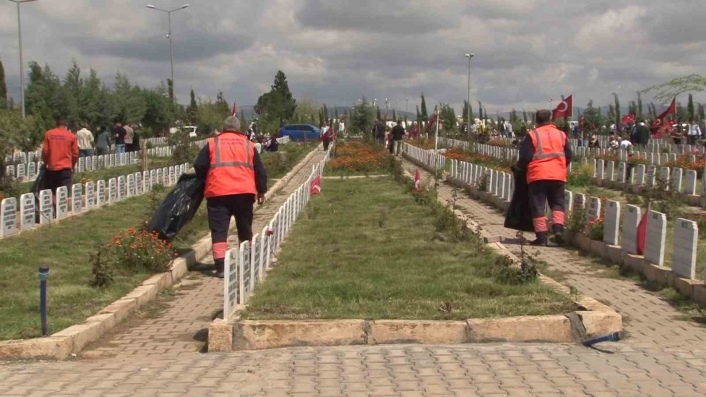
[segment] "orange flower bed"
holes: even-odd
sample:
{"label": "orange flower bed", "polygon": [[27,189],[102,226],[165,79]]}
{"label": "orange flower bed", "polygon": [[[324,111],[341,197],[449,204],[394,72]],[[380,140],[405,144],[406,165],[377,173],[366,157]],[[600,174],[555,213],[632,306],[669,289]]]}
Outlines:
{"label": "orange flower bed", "polygon": [[670,167],[674,167],[681,168],[687,170],[691,170],[696,171],[700,176],[703,171],[706,164],[706,157],[699,155],[696,156],[696,161],[692,162],[689,154],[685,154],[677,157],[676,161],[671,161],[664,165]]}
{"label": "orange flower bed", "polygon": [[122,232],[114,237],[108,245],[112,257],[118,264],[129,269],[142,269],[157,272],[162,272],[168,270],[170,261],[178,256],[177,252],[173,249],[172,244],[158,238],[158,233],[130,228],[125,232]]}
{"label": "orange flower bed", "polygon": [[336,146],[335,158],[330,161],[329,165],[334,171],[339,170],[343,170],[355,172],[365,172],[388,167],[393,156],[387,150],[355,142],[357,143],[348,143]]}

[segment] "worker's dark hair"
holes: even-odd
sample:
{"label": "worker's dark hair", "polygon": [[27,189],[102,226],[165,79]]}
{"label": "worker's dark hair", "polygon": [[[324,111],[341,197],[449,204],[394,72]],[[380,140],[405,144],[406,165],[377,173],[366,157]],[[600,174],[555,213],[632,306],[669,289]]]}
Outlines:
{"label": "worker's dark hair", "polygon": [[545,124],[550,122],[551,118],[551,112],[548,110],[544,109],[536,111],[535,120],[537,124]]}
{"label": "worker's dark hair", "polygon": [[67,125],[67,123],[64,117],[60,116],[56,118],[56,124],[57,126],[61,126],[66,127]]}

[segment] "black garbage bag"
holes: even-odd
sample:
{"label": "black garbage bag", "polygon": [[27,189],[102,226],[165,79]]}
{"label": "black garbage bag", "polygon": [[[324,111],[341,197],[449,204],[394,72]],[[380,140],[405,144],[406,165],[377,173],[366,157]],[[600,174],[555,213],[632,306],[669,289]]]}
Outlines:
{"label": "black garbage bag", "polygon": [[195,214],[203,200],[205,185],[203,181],[193,174],[183,174],[179,179],[175,187],[167,196],[164,201],[156,211],[150,225],[150,231],[157,232],[160,239],[168,241],[173,240],[181,229],[188,224]]}
{"label": "black garbage bag", "polygon": [[515,230],[526,232],[534,232],[533,221],[531,214],[529,202],[528,187],[526,176],[526,170],[519,169],[514,165],[512,169],[515,185],[513,196],[509,207],[505,217],[504,227]]}

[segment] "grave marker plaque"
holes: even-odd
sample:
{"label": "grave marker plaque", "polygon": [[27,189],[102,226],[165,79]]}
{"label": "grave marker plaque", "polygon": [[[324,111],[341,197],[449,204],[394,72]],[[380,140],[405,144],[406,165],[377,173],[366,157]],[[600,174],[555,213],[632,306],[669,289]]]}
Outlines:
{"label": "grave marker plaque", "polygon": [[241,304],[246,304],[250,294],[251,290],[251,280],[252,274],[251,272],[250,243],[246,241],[240,245],[240,276],[241,276],[239,289],[241,293],[241,298],[240,300]]}
{"label": "grave marker plaque", "polygon": [[176,175],[175,168],[174,166],[170,166],[169,169],[169,184],[170,186],[175,184],[176,182]]}
{"label": "grave marker plaque", "polygon": [[580,193],[576,193],[574,194],[573,205],[573,211],[579,210],[583,210],[585,208],[586,202],[586,198],[585,194]]}
{"label": "grave marker plaque", "polygon": [[674,168],[673,172],[671,176],[671,183],[670,190],[677,193],[681,192],[682,184],[683,173],[683,169],[681,168]]}
{"label": "grave marker plaque", "polygon": [[637,230],[639,223],[641,220],[641,209],[637,206],[627,204],[623,227],[622,250],[630,254],[637,254]]}
{"label": "grave marker plaque", "polygon": [[82,196],[82,190],[83,186],[80,184],[74,184],[72,187],[72,213],[75,214],[81,213],[83,209]]}
{"label": "grave marker plaque", "polygon": [[85,158],[85,162],[86,170],[88,171],[92,171],[93,169],[93,165],[92,156],[91,158],[90,156]]}
{"label": "grave marker plaque", "polygon": [[591,161],[591,167],[593,171],[593,173],[592,175],[594,178],[597,177],[597,168],[598,168],[597,164],[597,160],[594,158],[592,158]]}
{"label": "grave marker plaque", "polygon": [[261,248],[262,248],[260,235],[254,235],[252,242],[252,264],[251,262],[252,270],[251,285],[252,291],[258,285],[260,280],[262,276],[260,272],[262,265],[261,260],[262,262]]}
{"label": "grave marker plaque", "polygon": [[688,195],[696,195],[696,190],[697,172],[694,170],[688,170],[686,173],[686,182],[685,193]]}
{"label": "grave marker plaque", "polygon": [[2,227],[0,230],[0,237],[7,237],[13,235],[17,232],[17,199],[13,197],[3,199],[0,205],[0,218],[2,222]]}
{"label": "grave marker plaque", "polygon": [[615,162],[611,160],[611,161],[608,162],[606,173],[606,179],[608,179],[610,181],[614,181]]}
{"label": "grave marker plaque", "polygon": [[587,212],[587,221],[591,221],[595,220],[599,218],[601,214],[601,199],[594,197],[589,197],[589,204]]}
{"label": "grave marker plaque", "polygon": [[94,182],[87,182],[85,186],[86,192],[86,207],[87,209],[91,209],[95,207],[96,205],[96,201],[95,186]]}
{"label": "grave marker plaque", "polygon": [[611,200],[607,201],[604,225],[604,230],[603,241],[607,244],[617,246],[618,244],[620,220],[620,203],[616,201]]}
{"label": "grave marker plaque", "polygon": [[117,179],[117,200],[119,201],[123,200],[126,196],[126,184],[125,177],[120,175]]}
{"label": "grave marker plaque", "polygon": [[78,173],[82,173],[85,172],[85,157],[80,157],[78,161]]}
{"label": "grave marker plaque", "polygon": [[568,212],[573,210],[573,194],[570,190],[566,190],[564,191],[565,201],[565,207],[567,211]]}
{"label": "grave marker plaque", "polygon": [[622,162],[619,162],[618,167],[618,177],[617,179],[619,183],[625,183],[626,175],[626,163]]}
{"label": "grave marker plaque", "polygon": [[36,215],[35,200],[34,194],[31,193],[21,194],[20,201],[21,223],[21,230],[25,231],[31,229],[35,226],[35,219]]}
{"label": "grave marker plaque", "polygon": [[62,186],[57,189],[57,195],[56,199],[57,203],[57,219],[65,219],[68,215],[69,209],[68,190],[66,186]]}
{"label": "grave marker plaque", "polygon": [[668,167],[662,167],[660,170],[660,185],[662,185],[663,186],[665,190],[669,190],[670,178],[670,168]]}
{"label": "grave marker plaque", "polygon": [[698,227],[696,222],[680,218],[676,220],[674,235],[674,239],[672,263],[672,272],[680,278],[695,279],[696,261],[698,242]]}
{"label": "grave marker plaque", "polygon": [[135,196],[135,178],[134,174],[131,174],[127,175],[127,188],[126,197],[131,197]]}
{"label": "grave marker plaque", "polygon": [[655,185],[655,179],[656,167],[653,165],[649,165],[647,168],[646,175],[645,179],[646,179],[645,183],[647,186],[654,187]]}
{"label": "grave marker plaque", "polygon": [[12,179],[16,178],[15,177],[15,167],[11,165],[7,165],[9,166],[6,166],[6,175]]}
{"label": "grave marker plaque", "polygon": [[109,159],[109,167],[114,167],[115,165],[116,159],[116,155],[114,154],[110,154]]}
{"label": "grave marker plaque", "polygon": [[135,193],[136,195],[140,195],[144,193],[144,186],[143,173],[139,172],[134,173],[135,183]]}
{"label": "grave marker plaque", "polygon": [[117,182],[115,178],[110,178],[108,184],[108,203],[112,205],[112,204],[116,203],[118,199],[117,192]]}
{"label": "grave marker plaque", "polygon": [[595,170],[594,176],[598,178],[599,179],[604,179],[604,161],[603,159],[599,159],[596,163],[596,172]]}
{"label": "grave marker plaque", "polygon": [[165,187],[169,186],[169,169],[166,167],[165,166],[162,170],[162,178],[161,182]]}
{"label": "grave marker plaque", "polygon": [[644,256],[646,261],[661,266],[664,264],[665,241],[666,235],[666,225],[667,223],[665,214],[654,211],[649,211],[647,223],[647,233],[645,247],[645,252]]}
{"label": "grave marker plaque", "polygon": [[103,205],[107,202],[105,181],[100,179],[97,183],[97,187],[96,206],[99,207]]}
{"label": "grave marker plaque", "polygon": [[28,163],[28,178],[30,181],[34,181],[37,177],[37,165],[35,162],[32,162]]}
{"label": "grave marker plaque", "polygon": [[24,163],[17,165],[17,179],[24,181],[26,177],[26,164]]}
{"label": "grave marker plaque", "polygon": [[232,249],[227,251],[225,259],[225,278],[226,282],[224,284],[224,318],[229,318],[232,313],[236,310],[240,298],[238,272],[239,274],[239,266],[238,262],[239,254],[239,249]]}
{"label": "grave marker plaque", "polygon": [[39,224],[42,225],[51,223],[53,219],[53,197],[50,189],[40,191],[39,196]]}

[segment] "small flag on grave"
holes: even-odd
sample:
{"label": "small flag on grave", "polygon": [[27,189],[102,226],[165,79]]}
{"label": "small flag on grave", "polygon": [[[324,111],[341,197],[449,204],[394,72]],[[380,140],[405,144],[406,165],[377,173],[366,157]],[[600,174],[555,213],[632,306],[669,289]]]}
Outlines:
{"label": "small flag on grave", "polygon": [[320,193],[321,191],[321,180],[320,176],[318,176],[311,182],[310,193],[311,195],[315,195]]}
{"label": "small flag on grave", "polygon": [[414,180],[414,187],[416,191],[421,191],[421,179],[419,170],[417,170],[415,171]]}

